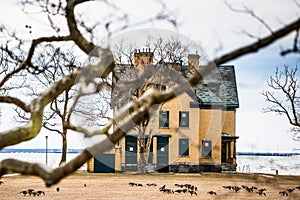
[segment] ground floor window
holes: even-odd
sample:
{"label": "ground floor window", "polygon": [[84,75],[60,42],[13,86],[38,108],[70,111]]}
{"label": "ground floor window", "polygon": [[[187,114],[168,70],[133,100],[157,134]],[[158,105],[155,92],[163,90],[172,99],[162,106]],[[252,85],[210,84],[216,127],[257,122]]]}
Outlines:
{"label": "ground floor window", "polygon": [[189,156],[189,139],[179,139],[179,156]]}
{"label": "ground floor window", "polygon": [[212,156],[212,141],[210,140],[203,140],[202,143],[202,157],[205,158],[211,158]]}

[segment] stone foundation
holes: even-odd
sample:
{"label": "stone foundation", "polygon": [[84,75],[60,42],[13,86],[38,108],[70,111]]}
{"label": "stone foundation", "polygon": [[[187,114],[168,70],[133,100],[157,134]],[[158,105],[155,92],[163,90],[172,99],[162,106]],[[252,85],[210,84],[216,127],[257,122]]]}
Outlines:
{"label": "stone foundation", "polygon": [[211,164],[203,165],[199,164],[187,163],[173,163],[169,165],[169,171],[175,173],[192,173],[209,172],[222,172],[221,165]]}

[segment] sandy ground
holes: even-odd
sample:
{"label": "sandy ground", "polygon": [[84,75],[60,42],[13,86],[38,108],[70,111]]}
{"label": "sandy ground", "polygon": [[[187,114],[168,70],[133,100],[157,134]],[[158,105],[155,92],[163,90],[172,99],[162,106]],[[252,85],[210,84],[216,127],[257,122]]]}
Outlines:
{"label": "sandy ground", "polygon": [[[218,173],[192,174],[151,174],[147,175],[127,174],[99,174],[77,173],[68,177],[52,187],[46,188],[42,180],[36,177],[22,176],[8,176],[1,179],[4,183],[0,187],[0,199],[6,200],[17,199],[69,200],[88,199],[104,199],[108,200],[119,199],[139,200],[144,199],[170,199],[174,200],[193,199],[269,199],[300,199],[300,190],[296,189],[287,196],[280,196],[278,192],[293,188],[300,186],[300,176],[280,176],[257,174],[222,174]],[[186,193],[176,194],[165,194],[159,191],[159,187],[164,185],[174,191],[180,189],[173,184],[190,184],[197,187],[197,196]],[[243,189],[237,192],[224,189],[223,186],[242,186],[240,185],[255,186],[259,189],[266,188],[266,196],[260,196],[254,192],[250,194]],[[20,192],[30,188],[36,190],[44,190],[45,196],[32,196],[20,194]],[[143,186],[129,186],[130,182],[143,184]],[[206,193],[213,190],[218,195],[210,195]],[[146,183],[154,183],[158,186],[147,186]],[[59,186],[59,192],[55,191]]]}

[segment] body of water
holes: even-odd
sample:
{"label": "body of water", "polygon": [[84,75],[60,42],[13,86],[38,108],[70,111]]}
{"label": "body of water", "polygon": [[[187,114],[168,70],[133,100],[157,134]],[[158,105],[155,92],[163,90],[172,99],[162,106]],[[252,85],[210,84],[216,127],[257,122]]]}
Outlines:
{"label": "body of water", "polygon": [[237,156],[237,172],[241,172],[248,173],[248,172],[255,173],[261,173],[276,174],[276,170],[278,170],[278,174],[285,175],[300,175],[300,155],[284,156],[258,156],[244,155],[241,155]]}
{"label": "body of water", "polygon": [[[46,164],[46,153],[31,153],[25,152],[27,153],[16,152],[18,153],[0,153],[0,161],[1,161],[8,158],[12,158],[24,161],[30,162],[34,162]],[[47,164],[49,167],[54,168],[58,167],[61,159],[61,153],[48,153],[47,156]],[[76,157],[79,154],[77,153],[68,153],[67,156],[67,161],[69,161]],[[85,170],[87,169],[86,164],[79,169],[80,170]]]}
{"label": "body of water", "polygon": [[[246,173],[259,173],[276,174],[276,169],[280,175],[300,175],[300,155],[284,156],[264,156],[242,155],[237,155],[237,172]],[[16,153],[0,153],[0,161],[9,158],[13,158],[25,161],[32,162],[46,163],[46,153],[22,153],[18,152]],[[48,153],[47,158],[47,162],[50,167],[54,168],[58,166],[60,161],[61,153]],[[79,154],[77,153],[67,153],[67,161],[71,160]],[[86,170],[86,164],[79,169],[82,170]]]}

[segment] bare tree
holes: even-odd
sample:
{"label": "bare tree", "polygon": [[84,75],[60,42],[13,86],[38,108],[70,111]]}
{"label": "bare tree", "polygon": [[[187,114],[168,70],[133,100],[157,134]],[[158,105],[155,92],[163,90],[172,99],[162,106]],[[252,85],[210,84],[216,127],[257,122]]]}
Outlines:
{"label": "bare tree", "polygon": [[300,77],[297,65],[294,67],[284,66],[284,68],[281,72],[277,67],[275,74],[269,78],[268,82],[269,90],[262,91],[262,94],[271,105],[271,106],[264,108],[262,112],[267,112],[276,113],[280,115],[284,115],[288,120],[293,127],[290,131],[294,132],[294,137],[296,140],[300,140],[299,136],[300,128],[300,86],[298,78]]}
{"label": "bare tree", "polygon": [[[74,55],[71,51],[63,52],[60,48],[56,48],[52,45],[48,45],[49,53],[47,53],[47,50],[39,54],[35,62],[40,66],[44,66],[45,70],[40,74],[33,77],[29,86],[30,92],[27,93],[28,96],[38,97],[42,91],[41,89],[49,87],[55,82],[73,71],[78,70],[80,63],[75,59]],[[45,109],[43,119],[43,127],[48,130],[52,132],[57,133],[62,137],[62,150],[61,159],[59,165],[60,165],[66,162],[67,152],[67,141],[68,125],[70,122],[71,117],[74,111],[74,107],[77,101],[73,101],[77,92],[72,88],[65,91],[51,102],[49,106]],[[21,118],[26,120],[23,115],[19,114]],[[29,120],[27,117],[27,121]]]}
{"label": "bare tree", "polygon": [[[36,54],[39,47],[43,47],[45,43],[54,43],[60,45],[68,43],[74,44],[84,53],[93,57],[99,58],[94,64],[90,63],[66,75],[44,90],[38,97],[30,99],[30,101],[26,102],[16,96],[1,91],[0,103],[9,103],[17,106],[29,115],[29,121],[25,125],[6,131],[0,132],[0,149],[12,145],[35,138],[40,133],[43,123],[43,119],[45,108],[55,99],[64,92],[69,90],[75,85],[82,83],[93,85],[95,79],[107,78],[111,72],[112,73],[115,66],[114,58],[110,49],[96,45],[95,35],[91,27],[86,25],[75,12],[75,8],[82,4],[88,4],[89,0],[74,0],[58,1],[54,2],[37,0],[33,1],[24,0],[24,6],[38,6],[48,17],[49,21],[49,25],[53,30],[53,36],[40,37],[32,40],[31,44],[24,45],[23,41],[14,34],[10,34],[11,36],[7,42],[14,41],[13,45],[5,45],[1,48],[14,63],[9,69],[1,66],[2,73],[0,83],[1,90],[10,84],[8,83],[22,73],[38,74],[44,71],[44,67],[33,64],[33,58]],[[142,123],[149,115],[149,111],[153,106],[170,100],[175,97],[175,94],[182,94],[186,89],[188,84],[184,85],[175,86],[164,92],[153,90],[148,91],[141,96],[136,100],[128,105],[105,126],[96,130],[89,130],[81,126],[70,124],[69,128],[82,133],[87,137],[98,135],[105,135],[106,139],[100,141],[92,146],[85,149],[75,158],[64,165],[54,169],[47,168],[43,165],[39,164],[10,159],[3,160],[0,165],[0,176],[12,172],[29,175],[33,175],[41,177],[48,187],[57,183],[62,179],[76,170],[89,160],[93,155],[107,151],[110,149],[136,125]],[[271,44],[293,32],[296,32],[300,27],[300,19],[297,18],[265,36],[258,39],[251,43],[224,54],[208,63],[203,68],[202,74],[196,73],[188,79],[189,86],[195,86],[203,81],[205,75],[209,74],[212,69],[210,65],[219,65],[240,57],[247,54],[255,52]],[[121,17],[117,17],[110,21],[104,20],[99,23],[94,24],[102,27],[106,30],[108,36],[115,30],[113,25],[117,24],[116,30],[124,30],[128,25],[126,14]],[[155,17],[150,17],[150,21],[157,20],[166,20],[176,25],[176,21],[170,16],[164,4],[162,4],[162,8]],[[67,27],[58,27],[63,25],[54,23],[57,17],[66,22]],[[116,122],[120,122],[111,134],[107,132]],[[118,7],[114,7],[116,13],[122,13]],[[115,6],[105,1],[109,6]],[[21,49],[25,50],[22,52],[18,51]],[[79,76],[81,81],[77,82]]]}

